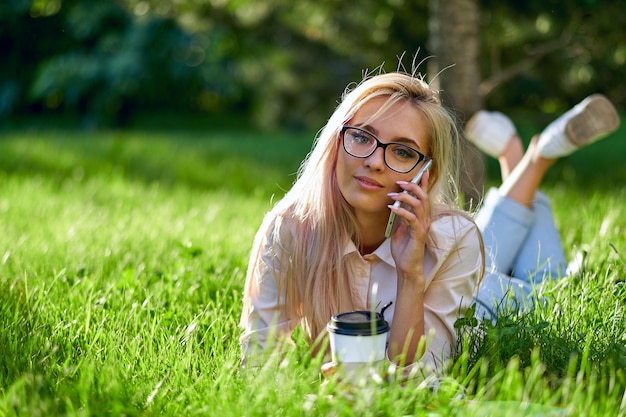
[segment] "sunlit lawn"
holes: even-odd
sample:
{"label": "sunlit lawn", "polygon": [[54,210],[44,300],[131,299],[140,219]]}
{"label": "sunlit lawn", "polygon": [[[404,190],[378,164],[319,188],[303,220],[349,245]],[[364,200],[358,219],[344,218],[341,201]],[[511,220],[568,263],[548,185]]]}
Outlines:
{"label": "sunlit lawn", "polygon": [[296,334],[296,348],[281,362],[270,360],[264,368],[244,372],[239,367],[238,323],[248,250],[263,214],[292,182],[299,163],[311,147],[312,134],[259,134],[253,131],[129,131],[101,132],[22,130],[0,133],[0,416],[8,415],[158,415],[255,416],[278,415],[442,415],[616,415],[626,412],[626,313],[626,134],[623,129],[613,137],[559,163],[547,179],[546,191],[551,196],[568,257],[586,253],[585,269],[556,285],[535,313],[507,319],[470,333],[455,365],[434,387],[432,381],[386,382],[348,391],[333,381],[325,382],[319,375],[320,358],[312,359]]}

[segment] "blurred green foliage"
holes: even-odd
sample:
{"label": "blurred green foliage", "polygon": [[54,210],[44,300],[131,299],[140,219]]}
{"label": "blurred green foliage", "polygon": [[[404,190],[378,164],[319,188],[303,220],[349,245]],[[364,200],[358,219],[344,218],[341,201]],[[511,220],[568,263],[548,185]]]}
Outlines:
{"label": "blurred green foliage", "polygon": [[[228,78],[226,68],[230,55],[226,49],[227,42],[221,42],[219,31],[214,31],[204,38],[185,32],[175,20],[152,15],[136,17],[117,3],[86,0],[58,1],[53,16],[40,15],[33,18],[35,4],[53,4],[45,1],[33,2],[31,9],[15,7],[12,12],[24,22],[3,35],[13,47],[9,49],[14,55],[20,53],[20,34],[41,23],[48,26],[40,35],[48,40],[33,41],[51,44],[36,53],[21,56],[13,61],[14,65],[5,67],[2,75],[5,81],[0,97],[11,96],[4,91],[12,91],[17,84],[19,91],[23,91],[22,102],[15,103],[17,107],[26,105],[31,110],[78,110],[88,125],[124,125],[137,109],[147,111],[158,109],[188,109],[197,107],[198,91],[218,97],[234,105],[239,87]],[[204,51],[210,43],[220,44],[223,54],[217,47],[209,60],[205,60]],[[4,114],[11,108],[10,100],[4,100]],[[8,22],[12,17],[5,11],[4,16]],[[200,63],[204,63],[203,68],[198,68]],[[220,104],[218,99],[213,106]]]}
{"label": "blurred green foliage", "polygon": [[[3,0],[0,11],[0,120],[13,116],[54,113],[78,113],[86,126],[127,125],[138,113],[177,112],[219,115],[236,114],[261,126],[304,127],[320,126],[335,105],[346,84],[360,79],[364,70],[374,71],[379,65],[389,72],[401,64],[411,70],[413,55],[419,50],[418,62],[430,56],[428,45],[428,0],[375,0],[357,3],[334,0],[108,0]],[[544,111],[547,120],[592,92],[604,92],[618,104],[626,98],[626,80],[621,76],[626,54],[623,32],[626,4],[617,0],[532,0],[525,2],[503,2],[480,0],[483,91],[486,107],[529,109]]]}

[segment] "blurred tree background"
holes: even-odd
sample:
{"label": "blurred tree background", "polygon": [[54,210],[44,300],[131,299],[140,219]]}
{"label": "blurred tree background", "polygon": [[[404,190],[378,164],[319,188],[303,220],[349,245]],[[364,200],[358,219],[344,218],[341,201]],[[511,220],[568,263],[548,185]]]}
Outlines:
{"label": "blurred tree background", "polygon": [[[142,114],[175,113],[215,117],[230,115],[264,128],[319,128],[335,106],[345,85],[360,79],[365,69],[375,71],[380,65],[387,71],[397,69],[401,55],[406,54],[402,62],[409,71],[414,54],[419,50],[418,62],[434,54],[429,41],[429,0],[376,0],[357,2],[331,0],[1,0],[0,11],[0,120],[6,123],[15,118],[52,115],[78,116],[84,126],[125,126]],[[623,69],[626,62],[626,3],[620,0],[530,0],[523,2],[501,2],[493,0],[476,0],[479,11],[479,64],[481,80],[476,89],[481,106],[515,111],[525,109],[548,114],[546,122],[591,92],[604,92],[620,107],[626,97],[626,80]],[[456,77],[458,66],[444,70],[448,77]],[[419,69],[425,74],[428,65],[424,64]]]}

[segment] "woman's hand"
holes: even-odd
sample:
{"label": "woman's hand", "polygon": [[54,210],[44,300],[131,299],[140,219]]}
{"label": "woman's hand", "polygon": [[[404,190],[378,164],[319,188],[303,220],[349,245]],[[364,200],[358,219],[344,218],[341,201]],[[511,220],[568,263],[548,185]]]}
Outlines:
{"label": "woman's hand", "polygon": [[394,193],[389,196],[395,201],[401,201],[402,205],[396,208],[391,205],[389,207],[401,220],[399,225],[391,236],[391,249],[398,271],[409,277],[422,268],[426,238],[430,228],[430,202],[427,189],[429,173],[425,172],[419,184],[401,181],[396,183],[406,192]]}
{"label": "woman's hand", "polygon": [[321,369],[322,375],[326,378],[328,378],[337,373],[339,366],[336,362],[331,362],[333,361],[322,364]]}
{"label": "woman's hand", "polygon": [[403,220],[391,236],[391,252],[396,264],[397,274],[397,294],[388,347],[388,356],[396,363],[407,365],[412,363],[419,359],[424,353],[424,346],[420,343],[424,335],[424,301],[425,277],[423,265],[424,261],[426,238],[429,231],[431,222],[430,213],[430,202],[427,189],[429,175],[426,171],[419,184],[408,182],[398,182],[399,187],[409,192],[391,195],[392,199],[402,202],[407,209],[400,207],[391,209]]}

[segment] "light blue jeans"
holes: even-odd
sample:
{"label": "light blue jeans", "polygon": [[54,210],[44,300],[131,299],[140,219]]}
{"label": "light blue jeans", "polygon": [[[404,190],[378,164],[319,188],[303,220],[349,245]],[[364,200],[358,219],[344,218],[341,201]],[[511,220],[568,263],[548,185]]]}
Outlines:
{"label": "light blue jeans", "polygon": [[533,290],[545,280],[562,278],[565,274],[566,262],[559,234],[555,225],[549,199],[544,193],[537,192],[531,208],[526,207],[500,194],[497,189],[490,189],[482,207],[478,212],[475,220],[483,235],[485,247],[486,268],[484,277],[475,296],[478,318],[495,318],[496,306],[524,308],[531,308],[533,304]]}

